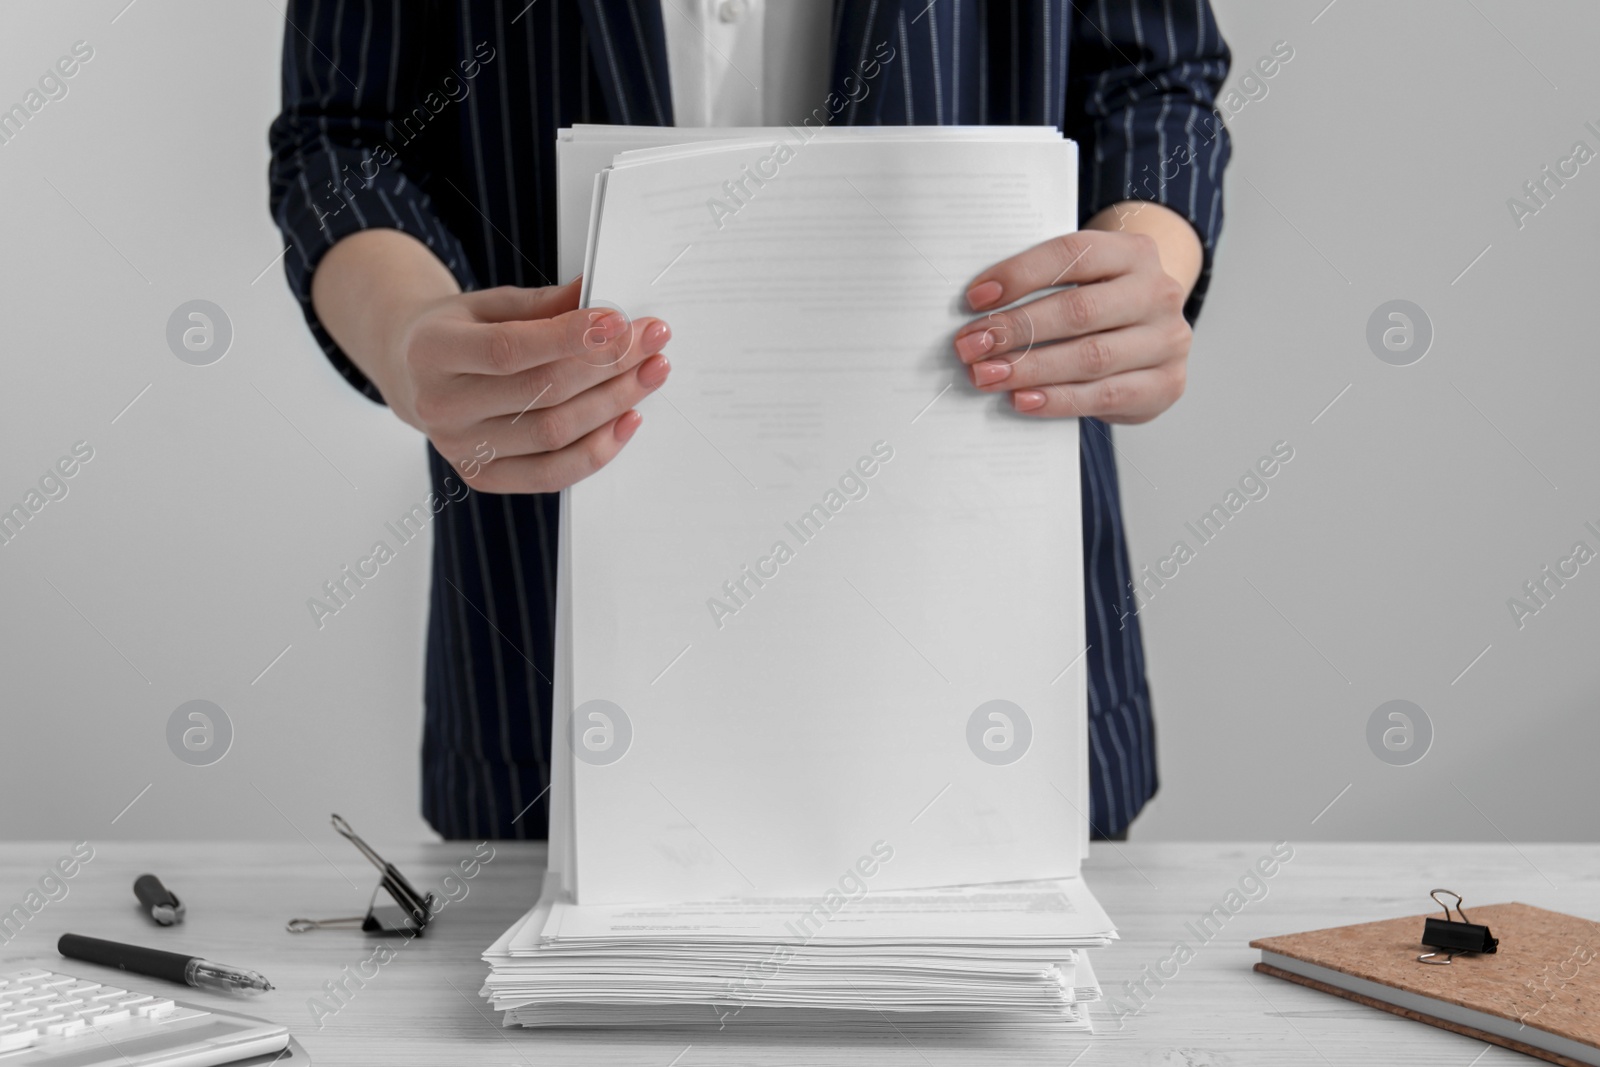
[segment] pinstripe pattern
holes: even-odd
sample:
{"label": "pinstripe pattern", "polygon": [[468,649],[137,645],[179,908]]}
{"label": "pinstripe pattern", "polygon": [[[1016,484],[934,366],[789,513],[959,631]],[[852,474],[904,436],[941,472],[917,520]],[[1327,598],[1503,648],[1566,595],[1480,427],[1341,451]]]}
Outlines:
{"label": "pinstripe pattern", "polygon": [[[369,226],[399,229],[424,240],[464,287],[545,284],[555,262],[554,139],[558,128],[578,122],[672,124],[665,41],[659,0],[487,0],[290,0],[284,39],[282,112],[271,126],[270,207],[290,246],[285,271],[316,339],[340,374],[371,400],[382,399],[315,320],[308,294],[315,265],[336,240]],[[1085,218],[1119,199],[1157,200],[1188,218],[1202,238],[1206,264],[1186,313],[1199,314],[1222,218],[1220,182],[1230,143],[1212,109],[1230,58],[1206,0],[933,0],[834,0],[833,85],[838,92],[882,42],[896,49],[867,96],[840,113],[851,124],[923,122],[1056,124],[1082,145],[1079,212]],[[422,765],[424,815],[446,837],[544,837],[548,787],[557,497],[471,495],[436,516],[427,657]],[[1119,834],[1157,788],[1154,730],[1121,519],[1120,496],[1109,427],[1087,419],[1081,424],[1092,824],[1098,833]],[[430,446],[429,469],[437,491],[451,469]]]}

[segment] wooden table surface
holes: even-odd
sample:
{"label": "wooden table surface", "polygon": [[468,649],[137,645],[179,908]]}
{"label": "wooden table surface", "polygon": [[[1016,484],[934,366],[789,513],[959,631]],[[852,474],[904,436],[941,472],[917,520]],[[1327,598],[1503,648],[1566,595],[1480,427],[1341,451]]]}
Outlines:
{"label": "wooden table surface", "polygon": [[[459,862],[474,857],[474,843],[374,844],[420,888],[453,895],[422,940],[388,939],[398,950],[335,1014],[318,1019],[310,999],[373,955],[375,941],[354,930],[287,934],[287,919],[362,912],[377,872],[332,834],[327,842],[213,844],[168,842],[94,844],[94,857],[0,949],[0,969],[39,965],[99,978],[113,973],[56,956],[54,941],[68,931],[188,952],[263,972],[279,988],[244,1002],[188,990],[175,995],[199,1003],[227,1004],[289,1025],[316,1064],[473,1065],[624,1064],[645,1067],[694,1067],[701,1064],[935,1064],[1174,1065],[1406,1064],[1476,1067],[1535,1062],[1517,1054],[1256,974],[1250,938],[1427,911],[1427,890],[1443,886],[1465,894],[1466,906],[1516,900],[1590,917],[1600,916],[1600,848],[1578,845],[1438,844],[1301,844],[1270,880],[1247,880],[1269,843],[1096,845],[1084,874],[1120,929],[1122,940],[1092,957],[1103,986],[1136,1011],[1117,1019],[1105,1004],[1096,1013],[1096,1035],[967,1039],[901,1033],[889,1024],[856,1034],[822,1033],[782,1045],[738,1029],[680,1034],[553,1033],[502,1028],[477,994],[487,969],[479,953],[534,901],[543,846],[501,842],[473,880],[446,884],[443,880]],[[20,904],[68,847],[29,841],[0,845],[0,912]],[[143,871],[156,872],[190,909],[185,924],[162,930],[140,914],[130,886]],[[1208,942],[1194,932],[1201,914],[1251,896]],[[1122,986],[1148,973],[1142,1007]],[[1181,966],[1169,963],[1180,940],[1194,953]]]}

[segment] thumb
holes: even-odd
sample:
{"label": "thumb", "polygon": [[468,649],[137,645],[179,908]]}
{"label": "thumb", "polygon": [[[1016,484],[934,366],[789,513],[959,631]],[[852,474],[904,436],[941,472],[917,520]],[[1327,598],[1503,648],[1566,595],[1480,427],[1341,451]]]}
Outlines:
{"label": "thumb", "polygon": [[481,321],[494,322],[550,318],[577,309],[583,279],[581,275],[564,285],[533,288],[506,286],[465,294],[467,306]]}

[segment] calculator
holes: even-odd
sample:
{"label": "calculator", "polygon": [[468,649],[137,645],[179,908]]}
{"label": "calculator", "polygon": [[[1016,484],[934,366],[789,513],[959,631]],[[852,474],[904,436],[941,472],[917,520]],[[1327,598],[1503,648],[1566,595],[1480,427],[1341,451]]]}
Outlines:
{"label": "calculator", "polygon": [[0,973],[0,1067],[213,1067],[256,1058],[279,1067],[310,1062],[297,1049],[291,1054],[288,1027],[247,1016],[188,1004],[161,995],[79,979],[56,971],[32,969]]}

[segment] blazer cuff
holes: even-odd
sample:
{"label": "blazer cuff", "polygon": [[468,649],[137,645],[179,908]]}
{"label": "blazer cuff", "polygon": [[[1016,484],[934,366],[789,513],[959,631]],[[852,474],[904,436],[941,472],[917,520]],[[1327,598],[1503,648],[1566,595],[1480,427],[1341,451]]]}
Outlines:
{"label": "blazer cuff", "polygon": [[[287,280],[314,337],[336,371],[370,401],[385,403],[380,391],[337,344],[317,317],[311,298],[312,281],[319,262],[339,240],[366,229],[392,229],[407,233],[424,243],[450,271],[464,292],[478,287],[462,245],[433,211],[430,196],[397,166],[377,167],[369,153],[340,148],[330,156],[297,156],[302,166],[294,173],[283,173],[274,165],[274,217],[289,246],[284,257]],[[338,160],[343,180],[336,183],[332,164]]]}
{"label": "blazer cuff", "polygon": [[1216,247],[1223,223],[1222,177],[1231,155],[1231,138],[1217,113],[1203,106],[1189,106],[1187,115],[1169,104],[1160,118],[1142,112],[1156,101],[1144,101],[1131,117],[1109,117],[1096,124],[1100,133],[1092,143],[1080,145],[1080,218],[1084,220],[1121,201],[1143,201],[1161,204],[1188,220],[1200,241],[1203,253],[1202,269],[1183,311],[1191,325],[1197,319],[1209,286]]}

